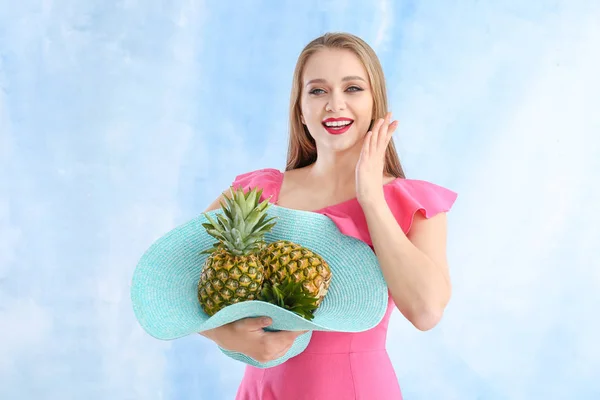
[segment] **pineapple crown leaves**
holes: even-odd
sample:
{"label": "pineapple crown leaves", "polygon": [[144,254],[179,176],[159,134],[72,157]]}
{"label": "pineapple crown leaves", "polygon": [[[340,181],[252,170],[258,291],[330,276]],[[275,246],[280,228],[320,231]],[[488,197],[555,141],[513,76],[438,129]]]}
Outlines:
{"label": "pineapple crown leaves", "polygon": [[311,296],[303,290],[301,282],[296,282],[288,276],[282,282],[278,283],[265,282],[261,291],[258,297],[259,300],[271,303],[285,309],[289,310],[310,321],[314,318],[313,312],[319,307],[316,305],[318,298]]}
{"label": "pineapple crown leaves", "polygon": [[217,249],[224,247],[233,254],[238,255],[246,254],[260,246],[265,233],[271,230],[275,225],[275,217],[269,217],[266,211],[270,205],[268,199],[258,203],[263,190],[255,188],[245,193],[242,188],[235,189],[229,188],[230,196],[223,196],[225,201],[220,203],[223,214],[216,214],[216,220],[206,213],[203,214],[209,222],[202,224],[207,233],[218,240],[213,247],[201,253],[211,253]]}

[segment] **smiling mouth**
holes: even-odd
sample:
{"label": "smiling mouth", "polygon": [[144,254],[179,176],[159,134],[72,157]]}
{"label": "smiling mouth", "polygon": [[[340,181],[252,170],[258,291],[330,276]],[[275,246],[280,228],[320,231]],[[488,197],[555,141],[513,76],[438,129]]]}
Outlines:
{"label": "smiling mouth", "polygon": [[324,121],[322,124],[326,131],[331,134],[341,134],[347,131],[353,123],[355,121],[351,120],[344,120],[340,121]]}

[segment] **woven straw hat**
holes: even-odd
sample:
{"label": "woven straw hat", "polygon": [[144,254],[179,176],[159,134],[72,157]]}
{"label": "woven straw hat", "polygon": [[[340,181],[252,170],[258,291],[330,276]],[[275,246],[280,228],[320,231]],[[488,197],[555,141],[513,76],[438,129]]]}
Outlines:
{"label": "woven straw hat", "polygon": [[[215,239],[207,234],[202,224],[208,220],[202,215],[172,230],[152,244],[139,261],[133,275],[131,291],[131,298],[135,315],[143,329],[150,335],[160,340],[170,340],[218,327],[246,317],[269,316],[273,322],[269,330],[305,330],[310,331],[298,337],[289,351],[279,359],[266,363],[260,363],[242,354],[221,349],[230,357],[257,367],[270,367],[281,363],[303,351],[309,343],[312,331],[361,332],[375,327],[382,319],[386,311],[388,299],[388,290],[375,255],[368,245],[359,240],[341,233],[333,221],[324,215],[312,212],[294,210],[272,205],[267,212],[270,216],[278,217],[276,225],[265,237],[266,241],[289,240],[306,247],[322,256],[330,266],[332,274],[329,290],[319,308],[315,311],[313,320],[309,321],[290,311],[262,301],[246,301],[225,307],[210,318],[202,309],[197,296],[197,287],[203,265],[208,255],[200,253],[214,244]],[[208,212],[211,217],[220,210]]]}

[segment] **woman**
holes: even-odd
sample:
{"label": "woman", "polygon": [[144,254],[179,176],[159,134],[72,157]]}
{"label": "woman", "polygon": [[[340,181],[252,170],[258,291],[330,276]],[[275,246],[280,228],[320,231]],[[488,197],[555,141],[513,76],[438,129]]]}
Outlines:
{"label": "woman", "polygon": [[[276,367],[262,370],[248,365],[237,395],[237,400],[287,400],[402,399],[401,392],[385,347],[388,322],[394,306],[419,330],[429,330],[437,324],[450,297],[451,287],[446,258],[446,213],[454,202],[456,194],[432,183],[406,179],[391,138],[398,125],[387,111],[386,89],[382,69],[375,53],[364,41],[350,34],[326,34],[308,44],[299,57],[295,71],[291,96],[289,150],[286,170],[266,169],[249,172],[237,177],[232,186],[248,188],[257,186],[263,188],[263,197],[282,207],[317,212],[329,216],[343,233],[359,238],[369,244],[376,254],[389,290],[388,310],[382,322],[372,330],[359,333],[313,332],[311,342],[303,353]],[[225,349],[244,353],[262,362],[275,359],[286,353],[300,332],[267,332],[262,329],[270,323],[260,318],[247,318],[202,334]],[[220,196],[206,210],[219,208]]]}

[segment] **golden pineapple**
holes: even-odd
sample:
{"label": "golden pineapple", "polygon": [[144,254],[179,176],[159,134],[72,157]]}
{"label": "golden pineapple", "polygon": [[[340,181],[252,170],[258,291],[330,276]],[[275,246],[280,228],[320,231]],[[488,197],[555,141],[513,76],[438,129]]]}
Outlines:
{"label": "golden pineapple", "polygon": [[327,262],[318,254],[300,245],[290,241],[284,240],[280,240],[267,244],[262,251],[261,259],[265,269],[265,279],[272,284],[284,285],[288,277],[294,282],[299,284],[306,294],[317,299],[315,305],[319,306],[328,291],[331,279],[331,269]]}
{"label": "golden pineapple", "polygon": [[310,295],[304,291],[300,282],[296,282],[288,275],[282,282],[272,283],[268,280],[263,283],[263,287],[259,295],[258,299],[264,301],[274,304],[280,307],[293,312],[310,321],[314,318],[313,312],[318,308],[317,302],[318,298]]}
{"label": "golden pineapple", "polygon": [[211,248],[202,252],[209,254],[204,264],[198,284],[198,299],[204,311],[211,316],[226,306],[243,301],[256,300],[261,291],[265,275],[265,268],[260,258],[260,251],[265,248],[264,236],[275,224],[266,212],[269,206],[268,200],[259,203],[262,190],[252,189],[246,193],[240,188],[235,191],[230,188],[230,197],[225,196],[225,204],[221,203],[222,214],[218,214],[215,220],[205,213],[208,223],[202,223],[207,232],[217,240]]}

